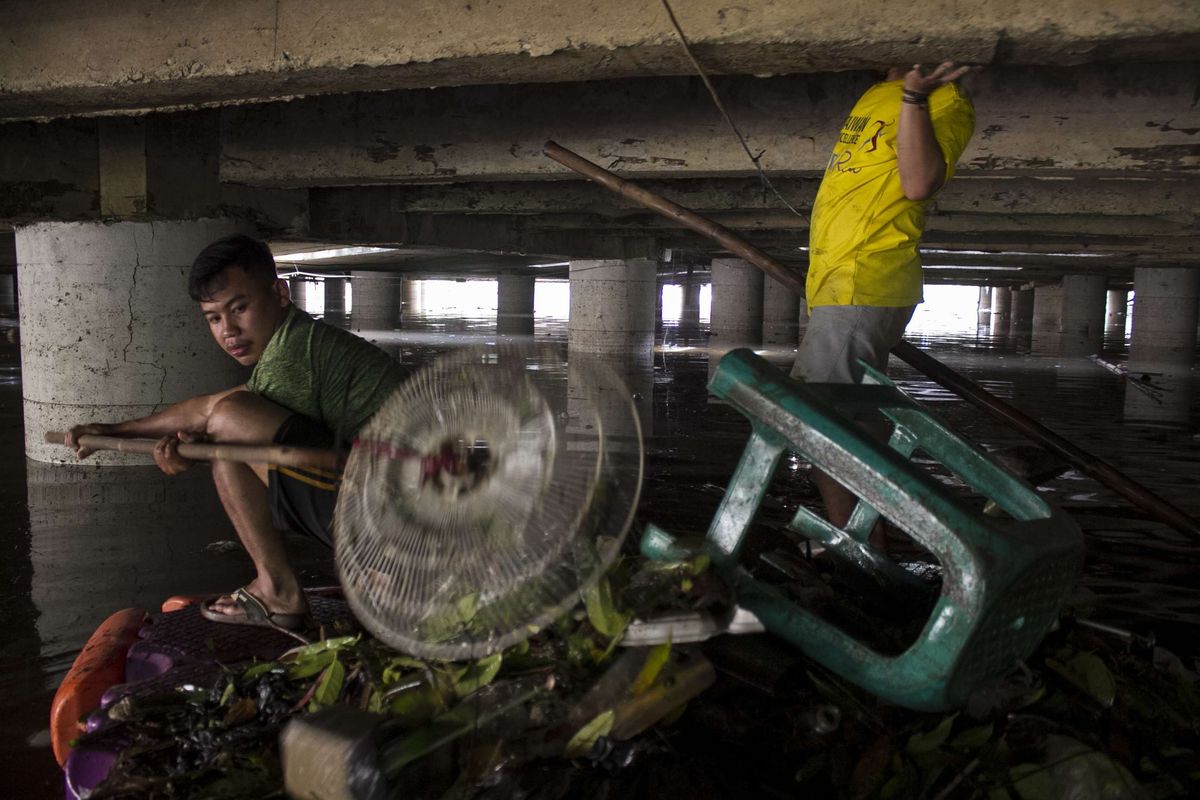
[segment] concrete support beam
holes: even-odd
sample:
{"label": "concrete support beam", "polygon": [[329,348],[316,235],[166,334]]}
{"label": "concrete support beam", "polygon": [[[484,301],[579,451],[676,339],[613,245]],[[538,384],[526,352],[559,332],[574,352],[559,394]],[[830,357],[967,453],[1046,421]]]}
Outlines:
{"label": "concrete support beam", "polygon": [[147,194],[145,125],[139,118],[106,118],[99,121],[98,136],[100,200],[100,211],[102,216],[130,217],[145,214],[148,209]]}
{"label": "concrete support beam", "polygon": [[[350,317],[351,329],[357,331],[390,331],[399,327],[401,316],[403,276],[385,272],[356,270],[351,272],[353,303]],[[329,303],[328,288],[325,302]],[[344,285],[345,281],[336,281]]]}
{"label": "concrete support beam", "polygon": [[1200,299],[1200,269],[1140,268],[1135,273],[1133,314],[1129,366],[1131,376],[1146,385],[1142,387],[1126,384],[1125,415],[1127,419],[1183,426],[1188,426],[1192,397],[1192,365],[1195,357],[1198,311]]}
{"label": "concrete support beam", "polygon": [[[712,103],[697,78],[663,78],[651,80],[458,88],[317,97],[293,102],[229,108],[223,114],[221,180],[271,187],[555,178],[576,180],[576,176],[541,154],[545,139],[552,138],[589,159],[632,178],[753,177],[753,165],[714,120]],[[1189,63],[1028,70],[996,68],[977,75],[976,104],[981,130],[960,158],[959,174],[1058,174],[1078,170],[1184,176],[1200,164],[1190,133],[1200,116],[1193,103],[1194,73]],[[874,77],[867,73],[842,73],[797,77],[723,79],[724,101],[756,150],[766,150],[761,164],[775,176],[821,173],[846,113]]]}
{"label": "concrete support beam", "polygon": [[1102,353],[1108,283],[1103,275],[1087,274],[1072,274],[1064,276],[1062,286],[1062,308],[1060,328],[1061,336],[1061,354],[1068,356],[1087,356]]}
{"label": "concrete support beam", "polygon": [[710,347],[714,353],[710,358],[716,358],[717,354],[739,347],[758,347],[762,344],[764,297],[764,272],[743,259],[731,258],[713,259],[711,264],[712,284],[712,295],[710,325],[711,330]]}
{"label": "concrete support beam", "polygon": [[[425,2],[401,15],[385,0],[372,0],[332,9],[321,0],[238,0],[217,5],[136,0],[107,6],[101,15],[88,0],[65,0],[54,5],[14,4],[5,11],[6,35],[0,47],[0,72],[6,75],[7,92],[0,103],[0,116],[31,117],[289,97],[311,93],[361,91],[444,85],[530,82],[689,74],[692,70],[661,7],[636,0],[614,0],[592,14],[546,0],[464,6]],[[733,9],[719,0],[696,0],[676,9],[682,27],[711,72],[757,74],[853,69],[940,59],[952,52],[960,60],[982,63],[1075,64],[1096,61],[1176,60],[1194,57],[1200,37],[1200,13],[1189,0],[1036,3],[1026,0],[988,5],[987,13],[947,1],[898,8],[868,5],[853,7],[853,27],[846,26],[846,3],[832,0],[791,3],[745,0]],[[76,23],[88,19],[86,32]]]}
{"label": "concrete support beam", "polygon": [[[67,448],[45,444],[43,433],[90,421],[115,421],[142,416],[185,398],[237,385],[246,379],[247,372],[215,345],[195,303],[186,294],[186,273],[196,254],[212,240],[245,229],[235,222],[209,220],[187,222],[46,223],[18,228],[16,242],[19,262],[22,371],[27,456],[40,461],[73,461]],[[112,453],[97,453],[92,464],[148,463],[148,459]]]}
{"label": "concrete support beam", "polygon": [[498,276],[497,285],[497,333],[501,335],[524,336],[534,336],[535,293],[536,279],[532,276],[503,273]]}
{"label": "concrete support beam", "polygon": [[[1164,177],[1154,180],[1122,178],[1117,172],[1101,176],[1085,174],[1047,178],[968,174],[958,174],[927,205],[927,214],[998,212],[1016,214],[1116,216],[1141,215],[1186,221],[1200,216],[1200,181],[1183,177]],[[557,214],[567,211],[615,217],[641,210],[639,206],[589,181],[561,179],[550,182],[506,181],[464,182],[449,184],[315,188],[312,192],[334,196],[352,191],[369,196],[368,203],[406,212],[449,214]],[[774,192],[764,192],[759,178],[711,178],[647,179],[640,182],[645,188],[700,213],[787,210]],[[810,210],[819,183],[816,174],[805,178],[773,177],[773,184],[792,206],[804,211]]]}
{"label": "concrete support beam", "polygon": [[769,276],[764,276],[762,312],[763,316],[762,343],[765,347],[773,349],[793,350],[797,347],[799,340],[798,326],[799,306],[799,297],[794,291]]}
{"label": "concrete support beam", "polygon": [[628,357],[638,362],[652,363],[654,332],[654,294],[657,283],[655,262],[648,259],[624,260],[577,260],[570,263],[570,312],[568,330],[568,349],[608,356]]}

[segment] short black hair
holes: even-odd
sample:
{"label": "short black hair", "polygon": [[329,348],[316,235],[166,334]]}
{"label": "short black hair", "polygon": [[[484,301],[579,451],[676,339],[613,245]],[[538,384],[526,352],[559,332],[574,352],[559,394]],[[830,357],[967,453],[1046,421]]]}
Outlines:
{"label": "short black hair", "polygon": [[225,285],[224,271],[231,267],[239,267],[250,277],[271,286],[277,278],[276,266],[271,251],[265,242],[243,234],[236,234],[219,239],[205,247],[194,260],[188,278],[188,293],[193,300],[200,302],[208,299]]}

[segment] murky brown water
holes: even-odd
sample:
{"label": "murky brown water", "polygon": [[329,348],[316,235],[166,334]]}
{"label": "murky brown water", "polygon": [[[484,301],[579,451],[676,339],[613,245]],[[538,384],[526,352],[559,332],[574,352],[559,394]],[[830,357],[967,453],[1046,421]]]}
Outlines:
{"label": "murky brown water", "polygon": [[[251,576],[250,566],[221,510],[204,466],[171,480],[151,468],[62,468],[23,459],[19,363],[15,318],[0,315],[0,458],[0,613],[5,621],[0,648],[0,752],[9,796],[59,797],[59,774],[49,748],[47,717],[53,691],[91,631],[111,613],[127,606],[154,609],[170,594],[213,592],[237,587]],[[1200,516],[1200,442],[1191,432],[1123,424],[1124,380],[1086,361],[1034,355],[1027,338],[937,331],[912,337],[917,344],[1194,515]],[[1193,627],[1200,618],[1200,591],[1194,577],[1200,564],[1200,548],[1081,474],[1070,471],[1047,486],[1049,497],[1072,513],[1088,534],[1088,560],[1079,598],[1088,599],[1094,619],[1157,634],[1160,641],[1175,650],[1194,654]],[[660,337],[652,372],[642,375],[648,462],[640,519],[651,519],[676,532],[703,533],[750,429],[743,417],[706,397],[708,362],[703,335],[669,326]],[[382,345],[406,361],[417,363],[494,332],[494,319],[443,317],[407,319],[405,331],[378,336]],[[1019,435],[945,392],[903,364],[894,362],[891,375],[960,430],[989,447],[1024,443]],[[297,538],[295,556],[306,583],[319,584],[333,580],[331,553]],[[560,341],[566,336],[563,320],[539,318],[536,334]],[[803,466],[792,464],[798,492],[803,485]],[[1123,341],[1110,342],[1113,358],[1123,357]],[[789,354],[773,354],[783,364]]]}

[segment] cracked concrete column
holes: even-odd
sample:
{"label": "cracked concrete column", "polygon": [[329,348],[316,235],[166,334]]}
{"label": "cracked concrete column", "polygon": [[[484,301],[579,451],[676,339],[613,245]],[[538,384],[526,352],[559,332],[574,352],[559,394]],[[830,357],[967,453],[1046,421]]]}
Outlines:
{"label": "cracked concrete column", "polygon": [[347,281],[344,276],[336,275],[328,275],[323,279],[324,291],[324,311],[323,318],[327,323],[341,327],[345,327],[346,317],[346,301],[345,294]]}
{"label": "cracked concrete column", "polygon": [[[385,271],[351,271],[353,302],[350,318],[351,328],[356,331],[391,331],[397,328],[400,322],[402,299],[402,276]],[[327,288],[326,300],[328,309],[329,296]]]}
{"label": "cracked concrete column", "polygon": [[496,330],[498,335],[525,336],[534,336],[535,287],[536,283],[534,276],[500,273],[497,282],[497,321]]}
{"label": "cracked concrete column", "polygon": [[718,258],[711,261],[712,281],[712,294],[710,318],[711,337],[709,345],[714,356],[737,347],[759,347],[762,342],[764,275],[762,271],[743,259],[729,258]]}
{"label": "cracked concrete column", "polygon": [[1074,274],[1063,276],[1062,310],[1060,326],[1061,338],[1061,354],[1065,356],[1088,356],[1102,352],[1107,294],[1107,278],[1100,274]]}
{"label": "cracked concrete column", "polygon": [[1136,268],[1134,280],[1134,300],[1130,352],[1128,365],[1131,378],[1142,381],[1143,387],[1126,385],[1125,414],[1128,419],[1178,425],[1188,424],[1191,401],[1191,373],[1197,337],[1198,299],[1200,295],[1200,268]]}
{"label": "cracked concrete column", "polygon": [[[215,344],[195,302],[186,293],[186,277],[195,255],[214,239],[245,230],[242,224],[222,219],[177,222],[41,223],[18,228],[16,238],[19,267],[22,368],[26,454],[35,461],[74,462],[66,447],[44,443],[44,433],[91,421],[113,422],[143,416],[186,398],[244,383],[249,374]],[[97,453],[88,462],[95,464],[149,463],[149,458],[113,453]]]}
{"label": "cracked concrete column", "polygon": [[796,293],[783,284],[768,276],[764,276],[762,341],[765,348],[789,351],[796,349],[799,339],[799,298]]}

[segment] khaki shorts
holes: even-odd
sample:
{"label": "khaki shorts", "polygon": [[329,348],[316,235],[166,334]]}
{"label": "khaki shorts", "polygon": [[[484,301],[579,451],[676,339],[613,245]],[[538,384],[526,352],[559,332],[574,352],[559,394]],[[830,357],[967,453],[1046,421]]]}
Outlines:
{"label": "khaki shorts", "polygon": [[812,382],[829,383],[860,383],[864,373],[859,358],[882,372],[886,370],[889,352],[901,339],[916,307],[830,306],[813,308],[790,375]]}

